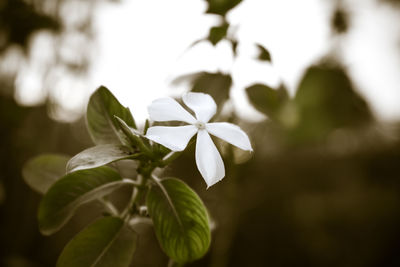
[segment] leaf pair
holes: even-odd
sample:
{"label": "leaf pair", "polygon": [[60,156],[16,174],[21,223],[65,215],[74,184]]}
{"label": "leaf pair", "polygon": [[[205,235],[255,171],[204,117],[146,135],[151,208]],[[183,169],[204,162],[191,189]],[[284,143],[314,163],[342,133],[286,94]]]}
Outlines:
{"label": "leaf pair", "polygon": [[[35,190],[45,195],[40,205],[38,215],[39,227],[42,233],[46,235],[52,234],[59,229],[70,219],[77,208],[87,202],[97,199],[130,182],[129,180],[123,180],[116,171],[108,167],[102,167],[76,171],[64,176],[68,157],[63,155],[53,154],[47,154],[32,159],[24,166],[23,173],[25,181]],[[111,217],[106,217],[100,219],[85,229],[70,241],[64,249],[57,263],[59,267],[75,266],[80,267],[93,266],[97,267],[104,266],[115,266],[119,267],[128,266],[131,262],[136,246],[137,234],[128,227],[121,218]]]}
{"label": "leaf pair", "polygon": [[293,99],[289,99],[286,89],[282,87],[276,90],[265,85],[259,84],[253,85],[246,89],[250,100],[254,107],[265,114],[270,118],[286,126],[292,139],[297,142],[314,141],[318,141],[323,140],[336,129],[361,127],[367,124],[373,120],[373,116],[367,103],[356,91],[353,86],[351,81],[344,68],[334,62],[329,62],[309,67],[306,71],[300,82],[295,95]]}
{"label": "leaf pair", "polygon": [[111,266],[116,267],[125,267],[130,265],[136,247],[137,239],[137,234],[124,223],[124,221],[119,218],[113,217],[106,217],[99,219],[81,232],[67,244],[59,258],[57,263],[57,267],[85,267],[89,266],[96,267],[107,267]]}
{"label": "leaf pair", "polygon": [[131,183],[131,181],[122,179],[116,171],[106,166],[102,166],[94,169],[82,170],[70,173],[64,176],[53,185],[50,188],[44,196],[40,204],[38,214],[38,219],[40,231],[45,235],[50,235],[57,231],[70,219],[77,208],[81,205],[87,202],[98,199],[110,193],[114,190],[125,184]]}
{"label": "leaf pair", "polygon": [[96,146],[85,150],[73,157],[67,164],[67,172],[98,167],[117,161],[125,159],[135,159],[141,155],[135,151],[141,142],[139,134],[135,129],[136,127],[133,117],[128,108],[123,107],[111,92],[102,85],[91,96],[88,104],[86,117],[88,130]]}
{"label": "leaf pair", "polygon": [[[32,188],[41,193],[45,194],[40,204],[38,215],[39,227],[42,234],[49,235],[54,233],[64,226],[82,204],[104,197],[125,184],[132,184],[132,180],[124,179],[113,169],[104,165],[123,159],[135,159],[147,153],[139,133],[136,132],[133,118],[128,109],[123,107],[113,95],[104,87],[100,87],[91,97],[88,105],[87,120],[88,129],[96,146],[85,150],[68,160],[67,156],[50,154],[37,157],[28,162],[24,168],[23,172],[25,180]],[[146,202],[159,242],[165,253],[175,261],[181,263],[192,261],[201,257],[207,252],[210,244],[210,232],[207,212],[202,202],[195,192],[184,183],[175,179],[164,179],[148,189]],[[126,224],[121,218],[111,217],[106,217],[96,221],[81,232],[66,245],[58,261],[57,266],[129,266],[136,246],[137,235]]]}
{"label": "leaf pair", "polygon": [[[126,155],[118,150],[115,151],[115,145],[105,145],[95,147],[79,154],[68,162],[69,170],[74,172],[65,175],[66,165],[68,160],[67,156],[56,154],[47,154],[36,157],[27,162],[24,167],[23,172],[24,179],[28,185],[36,191],[44,195],[39,207],[38,218],[40,231],[45,235],[50,235],[57,231],[70,219],[77,208],[84,203],[103,197],[123,185],[132,183],[130,180],[124,179],[114,169],[104,166],[97,167],[102,163],[105,164]],[[87,156],[86,166],[84,160],[79,161],[81,165],[75,165],[76,157],[80,159],[84,158]],[[107,153],[102,153],[98,148],[104,148]],[[100,156],[96,160],[95,156],[97,151]],[[81,168],[85,170],[75,170]],[[91,162],[92,157],[94,163]]]}
{"label": "leaf pair", "polygon": [[[162,248],[169,257],[178,263],[186,263],[201,258],[208,250],[210,243],[210,232],[207,212],[200,198],[182,181],[175,179],[166,179],[159,182],[157,186],[153,186],[148,193],[146,201],[150,215],[153,221],[156,234]],[[72,266],[81,267],[91,266],[96,267],[116,266],[120,267],[129,266],[136,247],[137,234],[125,224],[121,219],[113,217],[106,217],[96,221],[81,232],[67,244],[58,260],[57,267],[64,267]]]}

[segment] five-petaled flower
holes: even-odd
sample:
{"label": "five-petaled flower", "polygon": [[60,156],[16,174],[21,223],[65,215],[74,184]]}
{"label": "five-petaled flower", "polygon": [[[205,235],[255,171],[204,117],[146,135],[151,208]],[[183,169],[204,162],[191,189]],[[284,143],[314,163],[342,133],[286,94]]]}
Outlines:
{"label": "five-petaled flower", "polygon": [[253,151],[247,134],[237,126],[233,124],[225,122],[216,122],[210,123],[209,120],[215,115],[217,107],[215,102],[210,95],[202,93],[187,93],[182,99],[186,106],[195,112],[196,118],[181,106],[178,102],[171,98],[161,98],[153,101],[148,108],[150,119],[161,122],[170,121],[180,121],[188,123],[189,125],[171,127],[165,126],[155,126],[151,127],[147,130],[146,137],[155,142],[163,145],[173,151],[183,151],[192,137],[197,133],[196,148],[195,157],[197,166],[208,187],[213,185],[222,179],[225,175],[225,170],[223,161],[218,151],[209,134],[217,137],[244,150]]}

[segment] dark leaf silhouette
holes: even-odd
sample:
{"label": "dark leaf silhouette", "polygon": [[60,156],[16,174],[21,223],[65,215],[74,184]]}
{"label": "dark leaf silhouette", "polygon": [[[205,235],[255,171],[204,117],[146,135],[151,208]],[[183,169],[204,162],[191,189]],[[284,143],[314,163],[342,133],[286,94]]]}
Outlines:
{"label": "dark leaf silhouette", "polygon": [[350,79],[343,68],[339,66],[323,65],[309,67],[300,83],[294,100],[296,105],[299,117],[298,132],[298,137],[307,139],[312,138],[317,140],[324,137],[334,129],[345,127],[356,127],[361,126],[368,122],[372,119],[372,115],[366,102],[354,89]]}
{"label": "dark leaf silhouette", "polygon": [[223,16],[225,16],[227,12],[233,8],[241,2],[243,0],[206,0],[208,4],[208,8],[206,12],[206,13],[213,14],[217,14]]}
{"label": "dark leaf silhouette", "polygon": [[277,119],[280,112],[289,99],[286,89],[282,86],[278,89],[274,89],[266,85],[260,84],[255,84],[245,89],[250,101],[256,109],[263,113],[272,119]]}
{"label": "dark leaf silhouette", "polygon": [[263,61],[272,62],[272,59],[269,51],[263,46],[259,44],[256,44],[259,51],[257,58],[259,60]]}
{"label": "dark leaf silhouette", "polygon": [[[5,42],[6,45],[13,44],[18,44],[25,48],[29,37],[33,32],[44,29],[60,30],[60,25],[56,20],[46,15],[40,13],[35,9],[33,5],[27,3],[27,1],[15,0],[6,0],[0,4],[0,36],[7,36]],[[2,47],[0,43],[0,52],[7,47]]]}
{"label": "dark leaf silhouette", "polygon": [[225,23],[223,25],[217,26],[211,28],[209,34],[208,39],[214,46],[219,43],[222,39],[226,37],[228,28],[229,28],[229,24]]}
{"label": "dark leaf silhouette", "polygon": [[191,85],[191,91],[196,92],[201,92],[209,94],[213,97],[217,104],[220,109],[223,103],[229,98],[229,92],[232,85],[232,79],[230,75],[219,72],[215,73],[205,72],[196,73],[180,76],[173,81],[173,84],[178,84],[186,81],[190,81]]}

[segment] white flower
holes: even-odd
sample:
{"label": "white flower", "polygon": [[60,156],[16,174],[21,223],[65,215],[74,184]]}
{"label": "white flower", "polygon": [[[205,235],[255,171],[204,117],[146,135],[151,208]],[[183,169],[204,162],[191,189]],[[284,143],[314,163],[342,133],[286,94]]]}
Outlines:
{"label": "white flower", "polygon": [[183,151],[192,137],[197,133],[196,149],[195,156],[197,166],[208,187],[213,185],[222,179],[225,175],[225,170],[223,161],[218,151],[209,134],[217,137],[244,150],[253,151],[248,136],[238,126],[225,122],[221,122],[209,123],[209,120],[216,114],[216,104],[210,95],[202,93],[188,93],[183,96],[183,102],[195,113],[196,118],[181,106],[178,102],[171,98],[161,98],[153,101],[148,108],[150,119],[157,121],[183,121],[190,125],[172,127],[162,126],[149,127],[145,137],[155,142],[163,145],[173,151]]}

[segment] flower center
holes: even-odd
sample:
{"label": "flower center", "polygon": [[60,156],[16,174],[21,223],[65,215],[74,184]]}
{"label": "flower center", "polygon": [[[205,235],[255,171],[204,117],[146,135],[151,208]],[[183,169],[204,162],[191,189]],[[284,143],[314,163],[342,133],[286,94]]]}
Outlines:
{"label": "flower center", "polygon": [[196,127],[200,130],[206,129],[205,128],[205,123],[201,122],[202,121],[197,121],[195,124]]}

